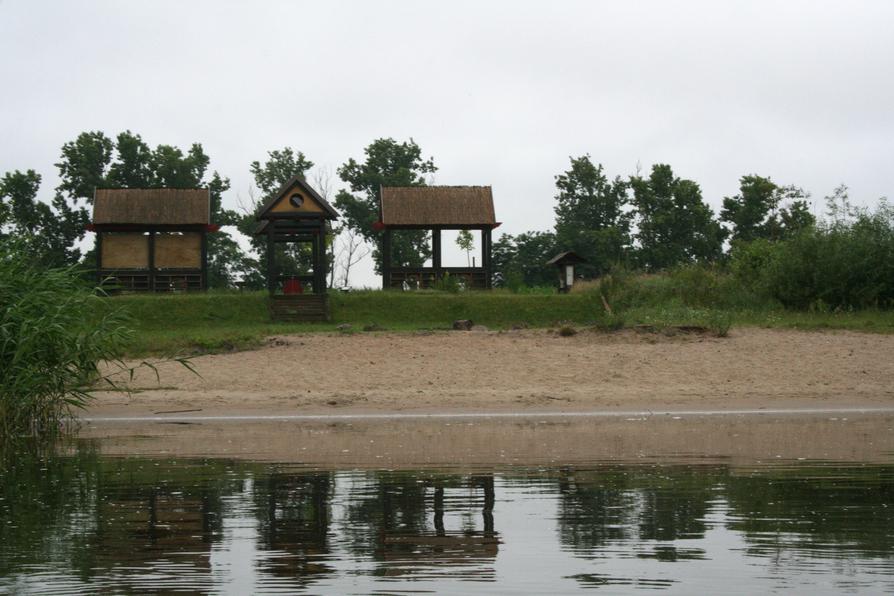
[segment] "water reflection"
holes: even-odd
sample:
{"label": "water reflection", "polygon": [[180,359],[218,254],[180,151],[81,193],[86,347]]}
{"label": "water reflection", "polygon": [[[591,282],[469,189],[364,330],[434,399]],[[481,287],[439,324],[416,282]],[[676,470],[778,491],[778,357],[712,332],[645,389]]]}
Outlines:
{"label": "water reflection", "polygon": [[794,587],[819,593],[894,590],[892,551],[894,544],[894,467],[810,465],[739,468],[722,465],[671,466],[595,465],[588,468],[459,472],[320,471],[220,460],[191,461],[105,458],[85,443],[68,455],[37,458],[21,456],[5,460],[0,498],[0,591],[74,593],[83,591],[236,593],[259,592],[363,593],[404,591],[471,592],[518,591],[523,593],[564,592],[606,587],[611,591],[654,589],[680,593],[728,591],[746,593]]}

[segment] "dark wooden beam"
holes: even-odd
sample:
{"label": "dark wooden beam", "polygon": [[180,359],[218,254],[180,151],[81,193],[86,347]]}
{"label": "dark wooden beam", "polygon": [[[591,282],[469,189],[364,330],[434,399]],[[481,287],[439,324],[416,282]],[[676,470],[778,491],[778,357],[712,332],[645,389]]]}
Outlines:
{"label": "dark wooden beam", "polygon": [[322,218],[320,221],[319,233],[317,236],[319,244],[318,257],[318,262],[315,266],[314,271],[316,274],[319,269],[319,282],[320,290],[318,293],[326,293],[327,265],[327,261],[326,232],[326,221]]}
{"label": "dark wooden beam", "polygon": [[202,233],[201,238],[201,282],[202,290],[206,290],[208,287],[208,248],[207,233]]}
{"label": "dark wooden beam", "polygon": [[149,291],[155,291],[155,231],[150,231],[148,237],[148,261],[149,279],[148,283],[149,287]]}
{"label": "dark wooden beam", "polygon": [[440,271],[442,264],[442,233],[441,229],[435,228],[431,230],[432,238],[432,266],[435,271],[435,277],[441,277]]}
{"label": "dark wooden beam", "polygon": [[276,286],[276,278],[277,274],[275,264],[275,254],[274,256],[275,244],[274,240],[275,232],[275,225],[270,225],[267,229],[267,279],[268,291],[271,296],[275,294]]}
{"label": "dark wooden beam", "polygon": [[96,253],[96,268],[97,286],[101,285],[103,279],[102,272],[102,246],[103,232],[97,232],[96,235],[95,249]]}
{"label": "dark wooden beam", "polygon": [[383,289],[389,289],[391,285],[391,236],[392,232],[391,229],[386,228],[383,233],[381,250],[383,283]]}
{"label": "dark wooden beam", "polygon": [[482,265],[486,274],[485,285],[485,289],[491,289],[492,285],[492,230],[489,228],[482,231]]}

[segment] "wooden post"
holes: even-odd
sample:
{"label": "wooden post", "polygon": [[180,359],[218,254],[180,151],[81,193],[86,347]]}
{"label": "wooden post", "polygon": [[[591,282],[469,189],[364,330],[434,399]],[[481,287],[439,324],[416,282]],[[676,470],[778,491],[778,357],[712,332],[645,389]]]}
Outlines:
{"label": "wooden post", "polygon": [[[318,238],[319,246],[318,256],[319,262],[319,275],[318,275],[320,291],[316,293],[326,293],[327,288],[326,284],[328,264],[327,261],[328,254],[326,244],[326,220],[321,217],[320,222]],[[315,266],[315,274],[317,270]]]}
{"label": "wooden post", "polygon": [[148,238],[148,265],[149,269],[148,278],[148,291],[154,292],[156,290],[155,285],[155,231],[150,231]]}
{"label": "wooden post", "polygon": [[208,286],[208,277],[207,273],[208,269],[208,240],[207,238],[208,234],[207,230],[202,232],[201,241],[201,290],[207,290]]}
{"label": "wooden post", "polygon": [[383,284],[383,289],[390,289],[391,285],[391,229],[385,228],[383,235],[381,249]]}
{"label": "wooden post", "polygon": [[314,294],[319,294],[323,293],[320,281],[322,244],[320,234],[313,235],[311,244],[312,248],[313,277],[312,282],[312,290]]}
{"label": "wooden post", "polygon": [[490,227],[482,229],[482,263],[485,275],[485,289],[492,289],[492,229]]}
{"label": "wooden post", "polygon": [[436,279],[441,279],[442,255],[441,229],[433,228],[431,231],[432,235],[432,265]]}
{"label": "wooden post", "polygon": [[103,280],[102,269],[102,245],[103,233],[97,229],[95,247],[96,255],[96,270],[97,286],[101,285]]}
{"label": "wooden post", "polygon": [[274,239],[275,229],[275,220],[268,220],[267,233],[267,279],[268,291],[271,296],[275,294],[276,286],[276,273],[274,249],[275,245]]}

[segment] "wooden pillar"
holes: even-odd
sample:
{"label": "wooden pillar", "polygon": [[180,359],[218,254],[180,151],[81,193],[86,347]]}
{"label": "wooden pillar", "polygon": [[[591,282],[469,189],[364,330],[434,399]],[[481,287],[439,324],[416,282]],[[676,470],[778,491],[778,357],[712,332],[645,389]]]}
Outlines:
{"label": "wooden pillar", "polygon": [[275,248],[274,236],[275,232],[275,220],[268,220],[267,233],[267,281],[268,291],[271,296],[275,294],[276,286],[276,272],[274,248]]}
{"label": "wooden pillar", "polygon": [[319,281],[319,290],[316,292],[320,294],[326,293],[327,287],[326,283],[328,266],[327,259],[328,254],[326,244],[326,220],[321,217],[319,226],[318,241],[319,245],[318,254],[318,261],[319,273],[317,273],[317,267],[315,264],[315,275]]}
{"label": "wooden pillar", "polygon": [[314,294],[319,294],[323,293],[323,288],[320,274],[322,270],[321,265],[323,249],[322,248],[322,237],[319,233],[312,235],[311,247],[312,245],[312,263],[313,271],[312,290]]}
{"label": "wooden pillar", "polygon": [[484,269],[485,277],[485,289],[492,289],[492,230],[490,227],[482,229],[482,265]]}
{"label": "wooden pillar", "polygon": [[154,292],[156,288],[155,287],[155,231],[150,231],[148,238],[148,266],[149,270],[148,277],[148,291]]}
{"label": "wooden pillar", "polygon": [[96,234],[95,250],[96,252],[96,279],[97,287],[101,285],[103,280],[102,267],[102,247],[103,233],[97,229]]}
{"label": "wooden pillar", "polygon": [[208,231],[203,231],[201,238],[201,290],[207,290],[208,286]]}
{"label": "wooden pillar", "polygon": [[391,236],[392,230],[389,228],[385,228],[382,239],[381,250],[383,285],[383,289],[390,289],[391,285]]}
{"label": "wooden pillar", "polygon": [[432,237],[432,265],[434,272],[435,278],[438,279],[441,277],[442,257],[442,237],[441,230],[437,228],[431,229]]}

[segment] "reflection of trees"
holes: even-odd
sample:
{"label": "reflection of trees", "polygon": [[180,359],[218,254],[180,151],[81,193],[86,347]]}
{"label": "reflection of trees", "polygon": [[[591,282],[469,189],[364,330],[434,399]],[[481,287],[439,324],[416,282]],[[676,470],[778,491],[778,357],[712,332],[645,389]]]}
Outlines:
{"label": "reflection of trees", "polygon": [[[709,501],[716,496],[716,485],[725,477],[720,469],[712,467],[651,468],[632,466],[609,466],[593,471],[565,471],[557,478],[560,497],[558,527],[562,543],[582,554],[595,550],[610,542],[619,540],[662,541],[703,537],[706,529],[704,521]],[[656,550],[656,558],[675,559],[680,557],[680,553],[663,548]]]}
{"label": "reflection of trees", "polygon": [[272,472],[266,477],[258,479],[255,484],[255,492],[261,549],[273,551],[282,551],[286,556],[264,557],[261,563],[262,569],[276,575],[298,579],[304,584],[314,576],[331,573],[331,568],[324,563],[322,556],[330,553],[328,542],[330,519],[329,505],[333,489],[333,474],[319,472],[296,474]]}
{"label": "reflection of trees", "polygon": [[743,533],[753,554],[778,554],[782,551],[795,549],[855,551],[865,556],[891,558],[894,551],[894,470],[875,466],[842,468],[825,466],[812,468],[772,469],[747,475],[730,476],[725,491],[731,509],[729,527]]}
{"label": "reflection of trees", "polygon": [[208,553],[220,534],[223,512],[221,495],[239,491],[242,481],[226,473],[229,463],[209,462],[201,467],[189,462],[160,462],[148,460],[100,458],[90,444],[82,444],[70,455],[37,457],[25,451],[3,461],[3,480],[0,487],[0,575],[6,575],[23,565],[65,561],[83,582],[111,573],[137,578],[147,570],[156,570],[159,561],[174,555],[182,573],[210,573]]}
{"label": "reflection of trees", "polygon": [[[351,496],[345,519],[351,550],[357,554],[367,555],[380,562],[376,574],[388,576],[416,574],[425,566],[430,574],[434,565],[448,567],[459,565],[474,565],[492,561],[498,552],[499,536],[495,529],[493,509],[495,501],[494,478],[491,474],[474,475],[469,477],[449,476],[420,476],[416,474],[369,474]],[[476,567],[473,574],[489,576],[494,573],[491,568]],[[452,514],[461,516],[458,529],[446,521]]]}

